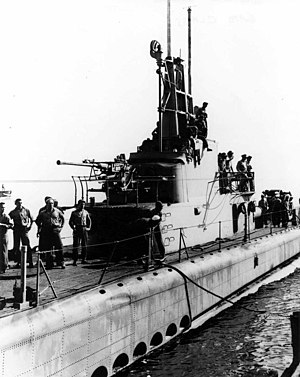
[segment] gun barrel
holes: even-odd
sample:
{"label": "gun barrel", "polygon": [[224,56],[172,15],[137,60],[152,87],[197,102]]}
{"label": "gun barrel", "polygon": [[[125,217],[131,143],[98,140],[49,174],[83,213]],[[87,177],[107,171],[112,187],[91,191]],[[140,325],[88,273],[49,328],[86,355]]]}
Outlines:
{"label": "gun barrel", "polygon": [[90,167],[101,168],[101,164],[99,163],[78,163],[70,162],[66,162],[59,160],[56,161],[57,165],[68,165],[77,166]]}

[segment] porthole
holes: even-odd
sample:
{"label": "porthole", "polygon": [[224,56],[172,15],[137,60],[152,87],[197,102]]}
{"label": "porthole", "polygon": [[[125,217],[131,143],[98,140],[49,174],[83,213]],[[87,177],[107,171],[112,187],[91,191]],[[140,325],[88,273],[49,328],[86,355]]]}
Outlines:
{"label": "porthole", "polygon": [[124,286],[123,285],[123,283],[118,283],[117,285],[120,287]]}
{"label": "porthole", "polygon": [[163,337],[161,333],[159,332],[158,332],[154,334],[151,340],[150,345],[152,347],[153,347],[157,346],[161,344],[163,340]]}
{"label": "porthole", "polygon": [[102,289],[98,292],[101,294],[105,294],[107,292],[103,289]]}
{"label": "porthole", "polygon": [[185,329],[189,328],[191,324],[190,319],[188,315],[185,315],[181,320],[180,324],[180,328]]}
{"label": "porthole", "polygon": [[166,332],[166,336],[174,336],[177,332],[177,326],[173,323],[169,325]]}
{"label": "porthole", "polygon": [[108,371],[106,367],[102,366],[98,368],[93,372],[94,373],[90,376],[93,377],[107,377],[108,375]]}
{"label": "porthole", "polygon": [[127,354],[123,353],[116,358],[116,359],[113,365],[113,369],[115,369],[117,370],[124,367],[129,363],[129,359]]}
{"label": "porthole", "polygon": [[145,343],[143,342],[139,343],[135,348],[133,353],[133,357],[137,357],[145,355],[147,351],[147,347]]}

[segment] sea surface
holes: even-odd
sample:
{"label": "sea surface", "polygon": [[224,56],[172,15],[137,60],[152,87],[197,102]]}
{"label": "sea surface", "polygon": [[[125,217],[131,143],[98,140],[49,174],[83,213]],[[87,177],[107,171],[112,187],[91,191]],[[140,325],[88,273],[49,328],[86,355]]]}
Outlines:
{"label": "sea surface", "polygon": [[235,304],[201,326],[186,333],[161,349],[151,354],[131,367],[128,371],[122,373],[122,377],[129,376],[162,377],[166,376],[181,377],[194,377],[269,376],[281,376],[282,372],[290,365],[292,358],[290,316],[293,312],[300,311],[300,261],[296,260],[290,268],[293,273],[282,279],[260,287],[258,291],[243,298]]}

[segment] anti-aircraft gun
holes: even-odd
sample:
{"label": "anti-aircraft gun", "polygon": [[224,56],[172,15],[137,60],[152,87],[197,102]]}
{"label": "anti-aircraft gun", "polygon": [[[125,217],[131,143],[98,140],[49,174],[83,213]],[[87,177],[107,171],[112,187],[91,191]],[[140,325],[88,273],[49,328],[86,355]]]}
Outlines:
{"label": "anti-aircraft gun", "polygon": [[[124,193],[131,188],[134,169],[127,162],[124,154],[120,154],[112,161],[99,162],[94,160],[87,159],[82,161],[82,163],[68,162],[57,160],[57,165],[66,165],[91,168],[89,175],[82,175],[72,176],[75,188],[75,203],[77,203],[78,196],[79,197],[92,205],[96,202],[94,197],[89,197],[89,192],[94,194],[98,192],[106,194],[106,200],[103,196],[101,201],[106,201],[107,205],[111,200],[115,201],[118,193],[122,192]],[[78,184],[81,191],[81,195],[78,194]]]}

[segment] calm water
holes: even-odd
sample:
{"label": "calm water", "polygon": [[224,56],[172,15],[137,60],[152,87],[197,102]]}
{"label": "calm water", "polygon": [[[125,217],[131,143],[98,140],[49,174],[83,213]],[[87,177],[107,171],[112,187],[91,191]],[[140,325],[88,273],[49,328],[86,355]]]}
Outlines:
{"label": "calm water", "polygon": [[[247,296],[199,328],[192,330],[161,350],[157,351],[133,366],[130,371],[122,374],[122,376],[143,376],[147,377],[178,376],[198,377],[215,376],[266,376],[264,368],[269,369],[269,375],[281,375],[284,369],[288,367],[292,360],[291,333],[289,316],[295,311],[300,311],[300,269],[296,269],[294,273],[283,279],[263,286],[255,293]],[[267,311],[263,314],[245,310],[242,306],[256,310]],[[295,264],[299,266],[299,260]]]}

